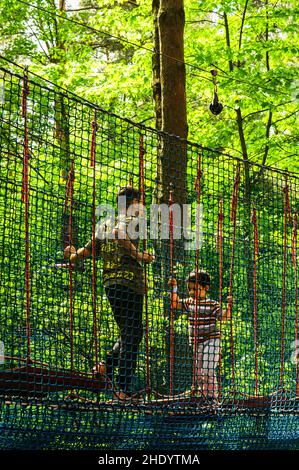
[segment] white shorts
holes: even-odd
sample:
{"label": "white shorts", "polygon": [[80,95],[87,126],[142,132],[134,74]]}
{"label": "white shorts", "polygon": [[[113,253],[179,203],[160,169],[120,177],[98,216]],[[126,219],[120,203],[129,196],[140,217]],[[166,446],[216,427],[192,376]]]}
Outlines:
{"label": "white shorts", "polygon": [[220,356],[220,338],[210,339],[201,343],[197,343],[197,352],[196,356],[197,364],[197,368],[202,371],[203,374],[210,375],[214,375],[217,366],[219,362]]}

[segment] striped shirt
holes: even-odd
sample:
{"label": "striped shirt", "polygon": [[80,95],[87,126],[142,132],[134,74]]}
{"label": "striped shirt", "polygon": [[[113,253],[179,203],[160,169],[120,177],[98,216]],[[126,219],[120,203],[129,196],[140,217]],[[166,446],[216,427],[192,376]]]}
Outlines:
{"label": "striped shirt", "polygon": [[[197,307],[197,342],[203,342],[210,339],[215,339],[220,337],[220,333],[217,327],[217,319],[221,318],[222,312],[220,304],[216,301],[209,299],[199,299]],[[189,327],[189,341],[191,345],[194,344],[196,325],[196,300],[193,298],[182,299],[183,310],[188,313]]]}

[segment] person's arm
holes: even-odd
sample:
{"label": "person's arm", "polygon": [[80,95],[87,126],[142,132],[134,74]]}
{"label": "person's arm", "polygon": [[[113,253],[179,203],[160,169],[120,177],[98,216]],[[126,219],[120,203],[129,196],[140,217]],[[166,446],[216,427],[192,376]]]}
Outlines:
{"label": "person's arm", "polygon": [[143,252],[139,251],[137,247],[133,244],[128,236],[125,231],[124,231],[119,228],[115,228],[114,230],[113,228],[113,234],[114,234],[118,244],[124,248],[125,248],[129,255],[133,258],[137,260],[145,263],[149,263],[153,262],[155,258],[154,255],[153,255],[146,251]]}
{"label": "person's arm", "polygon": [[88,248],[84,247],[80,248],[77,251],[76,248],[72,245],[65,247],[64,254],[64,258],[70,260],[70,262],[75,263],[82,259],[86,258],[91,256],[91,252]]}
{"label": "person's arm", "polygon": [[228,296],[227,299],[227,306],[226,310],[223,311],[220,320],[223,322],[229,321],[231,318],[232,308],[233,302],[233,298],[232,296]]}
{"label": "person's arm", "polygon": [[178,293],[177,292],[177,282],[175,278],[170,278],[168,282],[168,285],[172,288],[172,292],[170,293],[171,301],[171,305],[172,309],[177,310],[181,310],[183,309],[183,305],[182,301],[179,297]]}

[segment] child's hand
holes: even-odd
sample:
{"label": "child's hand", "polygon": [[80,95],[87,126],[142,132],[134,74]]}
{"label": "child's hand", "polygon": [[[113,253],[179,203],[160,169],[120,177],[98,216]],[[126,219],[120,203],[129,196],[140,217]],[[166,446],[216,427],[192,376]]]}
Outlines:
{"label": "child's hand", "polygon": [[169,279],[168,284],[169,287],[175,287],[177,286],[177,282],[175,278],[173,278],[173,277]]}
{"label": "child's hand", "polygon": [[172,277],[173,278],[170,278],[168,282],[168,286],[173,288],[176,287],[177,287],[177,283],[176,279]]}
{"label": "child's hand", "polygon": [[73,253],[74,254],[75,254],[77,250],[76,249],[73,245],[71,245],[67,246],[64,250],[64,257],[65,259],[69,259]]}

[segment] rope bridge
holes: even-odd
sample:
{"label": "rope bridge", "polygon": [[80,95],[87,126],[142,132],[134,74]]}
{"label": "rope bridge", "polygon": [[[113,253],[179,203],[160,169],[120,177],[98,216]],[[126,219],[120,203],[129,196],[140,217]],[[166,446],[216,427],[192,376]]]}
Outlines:
{"label": "rope bridge", "polygon": [[[23,70],[2,64],[0,68],[0,146],[1,150],[0,229],[1,242],[0,327],[0,406],[1,448],[104,448],[244,449],[273,448],[298,448],[299,359],[298,348],[298,206],[299,176],[248,162],[159,132],[110,113]],[[118,239],[99,248],[99,206],[114,207],[121,187],[128,193],[135,188],[159,234],[145,238],[139,243],[139,261],[135,245],[130,255]],[[194,271],[194,286],[201,284],[202,270],[210,275],[208,298],[225,311],[227,318],[212,325],[219,344],[219,359],[215,359],[212,350],[205,353],[216,366],[212,392],[199,383],[199,349],[203,343],[203,329],[212,322],[202,318],[203,297],[194,292],[194,316],[178,307],[181,303],[190,309],[190,285],[184,281]],[[176,215],[177,202],[186,204],[191,232],[181,240],[182,226]],[[151,207],[164,202],[169,207],[167,222]],[[122,252],[121,269],[111,257],[105,257],[110,247],[117,257]],[[173,154],[187,162],[187,170],[174,166]],[[123,313],[118,314],[125,304],[127,324],[122,326]],[[143,279],[143,292],[136,276]],[[190,340],[190,321],[193,333],[193,344]],[[141,308],[144,315],[136,320]],[[120,214],[116,226],[121,227]]]}

